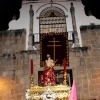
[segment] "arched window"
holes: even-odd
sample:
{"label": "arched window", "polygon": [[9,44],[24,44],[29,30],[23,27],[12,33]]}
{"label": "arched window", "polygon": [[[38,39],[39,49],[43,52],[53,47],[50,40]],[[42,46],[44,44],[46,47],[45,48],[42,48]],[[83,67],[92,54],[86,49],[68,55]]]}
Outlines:
{"label": "arched window", "polygon": [[66,18],[65,14],[63,10],[59,8],[54,6],[49,6],[51,7],[48,7],[42,10],[39,17],[39,30],[40,34],[43,33],[47,33],[54,32],[52,33],[59,32],[66,32],[67,30],[66,22]]}

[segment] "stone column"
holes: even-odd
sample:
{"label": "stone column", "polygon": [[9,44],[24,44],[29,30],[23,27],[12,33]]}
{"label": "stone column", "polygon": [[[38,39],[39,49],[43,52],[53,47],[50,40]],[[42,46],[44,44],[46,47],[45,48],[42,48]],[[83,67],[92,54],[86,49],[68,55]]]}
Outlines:
{"label": "stone column", "polygon": [[80,45],[79,44],[79,40],[77,30],[76,26],[75,13],[75,8],[73,7],[73,3],[71,1],[71,6],[70,10],[72,19],[73,30],[74,42],[75,43],[74,47],[79,47]]}
{"label": "stone column", "polygon": [[28,50],[33,50],[33,18],[34,12],[32,8],[32,5],[30,5],[30,11],[29,9],[30,19],[30,24],[29,28],[30,26],[29,33],[29,37],[28,46]]}

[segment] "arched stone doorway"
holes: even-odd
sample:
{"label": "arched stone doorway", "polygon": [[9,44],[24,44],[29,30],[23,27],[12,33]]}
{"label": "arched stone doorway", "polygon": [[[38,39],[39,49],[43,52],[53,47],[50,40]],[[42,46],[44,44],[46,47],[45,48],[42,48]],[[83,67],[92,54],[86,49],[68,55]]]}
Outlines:
{"label": "arched stone doorway", "polygon": [[40,66],[42,67],[44,66],[44,62],[46,58],[46,55],[49,54],[50,54],[52,59],[57,62],[54,64],[57,66],[63,66],[63,59],[66,58],[67,60],[67,66],[69,62],[68,58],[69,60],[68,45],[68,36],[66,22],[66,17],[64,11],[60,8],[53,6],[49,6],[51,7],[48,7],[42,10],[39,17],[39,25],[40,41]]}
{"label": "arched stone doorway", "polygon": [[[44,63],[46,58],[46,54],[50,54],[52,59],[55,61],[57,60],[56,64],[55,62],[55,68],[54,66],[56,76],[58,74],[59,74],[58,77],[60,82],[62,82],[63,78],[63,74],[61,73],[59,73],[63,71],[63,58],[66,58],[67,62],[67,66],[69,66],[69,58],[68,41],[67,25],[66,22],[66,16],[63,10],[60,8],[53,6],[49,6],[51,7],[48,7],[42,10],[39,16],[39,26],[40,42],[40,67],[44,67],[45,65]],[[73,71],[68,69],[67,71],[66,69],[66,71],[68,75],[67,74],[67,79],[70,85],[71,85],[72,72]],[[42,73],[42,72],[40,69],[38,72],[38,82],[39,84],[40,77]]]}

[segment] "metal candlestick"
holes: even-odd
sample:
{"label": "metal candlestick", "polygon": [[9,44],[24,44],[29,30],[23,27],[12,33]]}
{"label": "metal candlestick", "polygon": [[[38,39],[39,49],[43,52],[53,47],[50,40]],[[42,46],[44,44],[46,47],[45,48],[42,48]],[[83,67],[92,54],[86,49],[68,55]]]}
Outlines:
{"label": "metal candlestick", "polygon": [[63,84],[66,85],[67,83],[66,82],[67,80],[66,79],[67,75],[66,71],[63,75]]}
{"label": "metal candlestick", "polygon": [[34,78],[33,74],[31,74],[30,79],[30,88],[34,86]]}

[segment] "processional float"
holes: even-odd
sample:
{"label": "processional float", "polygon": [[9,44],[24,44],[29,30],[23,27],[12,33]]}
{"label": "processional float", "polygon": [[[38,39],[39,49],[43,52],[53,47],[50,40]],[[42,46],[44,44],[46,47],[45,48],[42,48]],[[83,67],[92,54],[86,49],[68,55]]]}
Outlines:
{"label": "processional float", "polygon": [[[68,99],[70,92],[70,88],[67,83],[66,80],[67,82],[66,77],[67,77],[66,68],[66,64],[64,64],[64,68],[63,79],[63,84],[59,85],[51,86],[44,86],[34,85],[34,77],[33,72],[31,72],[30,81],[30,85],[28,89],[26,91],[26,95],[25,93],[26,99],[27,100],[68,100]],[[32,70],[33,68],[33,66],[31,65]]]}

